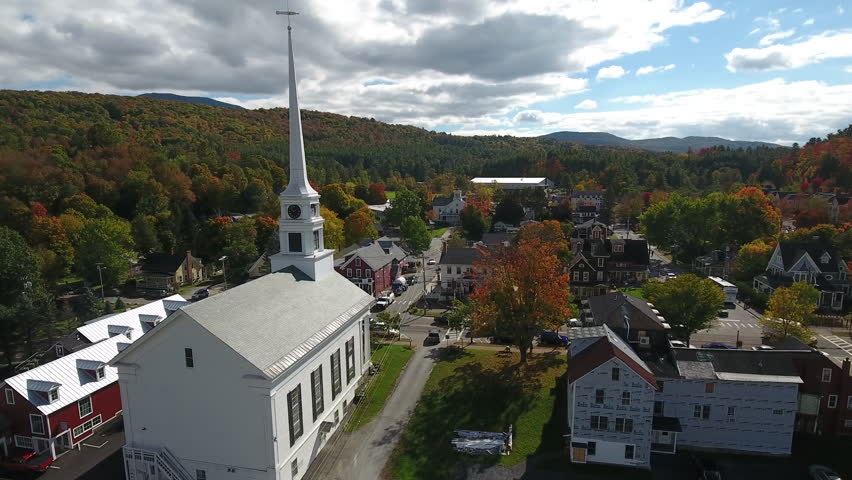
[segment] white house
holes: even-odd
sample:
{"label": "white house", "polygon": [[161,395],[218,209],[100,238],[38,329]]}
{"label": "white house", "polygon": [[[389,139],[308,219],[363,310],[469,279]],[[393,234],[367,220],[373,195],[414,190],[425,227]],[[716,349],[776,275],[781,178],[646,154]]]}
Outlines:
{"label": "white house", "polygon": [[469,248],[465,247],[455,248],[451,247],[446,249],[442,254],[439,265],[438,274],[438,284],[441,288],[433,291],[439,292],[440,299],[447,299],[464,298],[473,291],[477,276],[473,265],[482,258],[482,250],[478,247]]}
{"label": "white house", "polygon": [[466,203],[461,191],[455,190],[452,197],[437,197],[433,199],[433,209],[435,213],[435,218],[440,221],[448,223],[456,224],[460,223],[460,215],[465,207]]}
{"label": "white house", "polygon": [[283,215],[280,224],[281,252],[271,257],[272,273],[189,306],[167,317],[157,328],[126,349],[110,363],[118,368],[125,425],[124,461],[127,480],[301,479],[352,406],[356,390],[370,363],[368,313],[374,298],[333,270],[331,251],[323,248],[323,222],[319,214],[319,197],[307,180],[297,99],[291,35],[288,26],[290,114],[290,183],[280,197]]}

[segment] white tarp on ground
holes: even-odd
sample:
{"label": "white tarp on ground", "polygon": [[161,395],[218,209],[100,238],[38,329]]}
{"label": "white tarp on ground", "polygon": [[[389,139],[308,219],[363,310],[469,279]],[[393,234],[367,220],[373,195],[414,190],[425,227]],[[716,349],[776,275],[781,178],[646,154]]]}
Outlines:
{"label": "white tarp on ground", "polygon": [[473,455],[507,455],[511,453],[512,445],[512,428],[511,425],[508,432],[488,432],[464,430],[457,430],[454,433],[457,438],[452,439],[451,443],[456,451]]}

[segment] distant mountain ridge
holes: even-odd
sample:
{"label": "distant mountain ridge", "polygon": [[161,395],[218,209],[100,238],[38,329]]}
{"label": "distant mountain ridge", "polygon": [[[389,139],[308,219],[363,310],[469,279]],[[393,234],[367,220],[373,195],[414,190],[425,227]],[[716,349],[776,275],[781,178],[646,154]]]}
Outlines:
{"label": "distant mountain ridge", "polygon": [[682,138],[674,137],[668,137],[634,140],[627,139],[604,132],[580,132],[562,131],[544,135],[539,138],[546,138],[569,142],[574,142],[592,145],[638,148],[658,152],[668,152],[685,153],[691,148],[695,151],[716,146],[723,146],[733,148],[766,147],[775,148],[782,146],[776,144],[757,141],[740,141],[730,140],[718,137],[710,137],[690,136]]}
{"label": "distant mountain ridge", "polygon": [[166,100],[180,101],[189,103],[202,104],[217,107],[233,109],[244,110],[244,108],[240,106],[219,101],[206,97],[196,97],[184,96],[168,93],[144,93],[137,96]]}

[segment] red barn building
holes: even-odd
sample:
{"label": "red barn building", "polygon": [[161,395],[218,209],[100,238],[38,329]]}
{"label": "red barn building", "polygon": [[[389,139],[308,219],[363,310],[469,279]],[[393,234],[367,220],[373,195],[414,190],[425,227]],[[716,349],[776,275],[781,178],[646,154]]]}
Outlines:
{"label": "red barn building", "polygon": [[93,434],[96,428],[121,413],[122,409],[116,369],[105,364],[130,342],[124,335],[116,335],[47,363],[9,378],[0,384],[3,395],[0,404],[0,416],[5,417],[6,428],[0,433],[0,453],[7,455],[17,449],[49,453],[55,458],[68,451]]}
{"label": "red barn building", "polygon": [[335,270],[367,292],[376,297],[380,296],[383,291],[390,289],[392,284],[399,272],[399,263],[407,254],[393,242],[373,241],[373,242],[350,252],[342,258],[335,261]]}

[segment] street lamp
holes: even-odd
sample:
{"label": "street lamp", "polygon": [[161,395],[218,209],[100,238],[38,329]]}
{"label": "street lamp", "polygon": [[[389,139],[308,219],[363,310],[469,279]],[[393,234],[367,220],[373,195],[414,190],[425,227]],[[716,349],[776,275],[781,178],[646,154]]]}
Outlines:
{"label": "street lamp", "polygon": [[101,285],[102,301],[104,303],[105,303],[105,299],[104,284],[102,277],[102,269],[103,263],[96,263],[96,267],[97,267],[99,273],[99,277]]}
{"label": "street lamp", "polygon": [[219,261],[221,261],[223,266],[223,281],[224,285],[223,290],[227,290],[227,283],[225,265],[225,260],[229,257],[225,255],[220,258]]}

